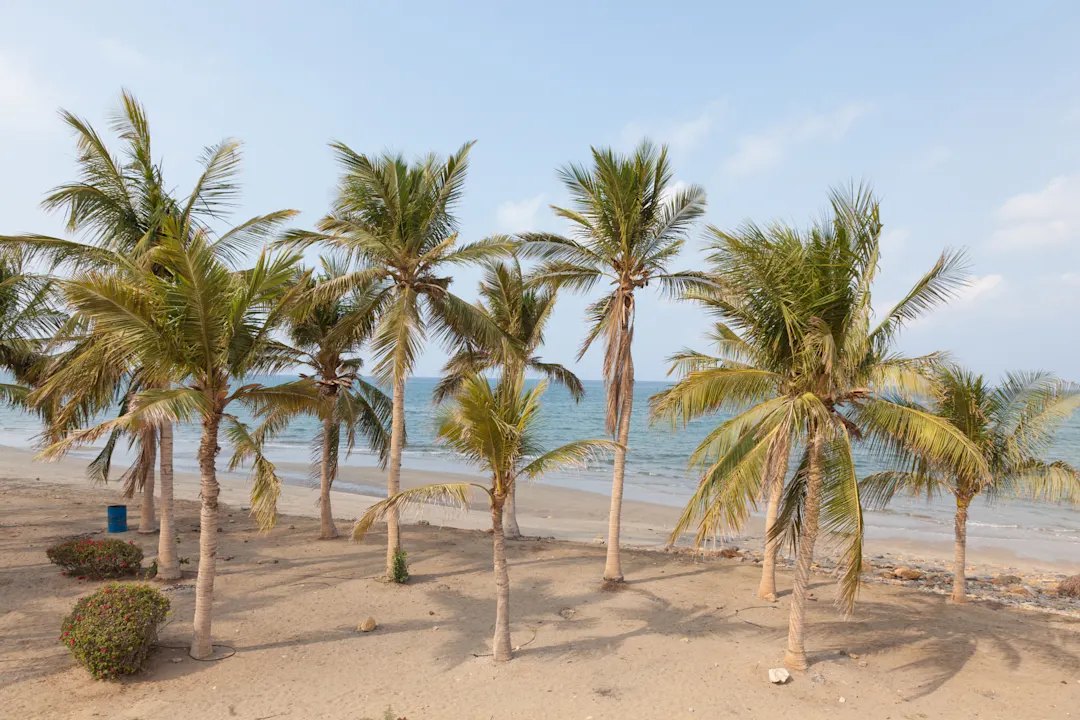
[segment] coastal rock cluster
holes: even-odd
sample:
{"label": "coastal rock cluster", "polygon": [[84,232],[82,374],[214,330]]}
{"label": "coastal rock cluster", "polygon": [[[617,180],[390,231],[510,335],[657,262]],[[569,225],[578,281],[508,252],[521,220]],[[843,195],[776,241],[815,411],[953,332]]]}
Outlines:
{"label": "coastal rock cluster", "polygon": [[[1059,573],[1026,572],[1020,569],[980,565],[968,567],[967,587],[969,600],[994,602],[1003,605],[1080,617],[1080,575],[1070,576]],[[863,581],[884,584],[899,585],[940,595],[951,594],[953,578],[951,568],[935,562],[903,555],[881,554],[863,558]],[[736,560],[746,563],[761,564],[763,553],[728,546],[721,549],[693,550],[694,554],[704,559]],[[840,567],[834,558],[823,557],[811,567],[816,573],[835,574]],[[795,565],[790,558],[777,558],[777,566],[791,569]],[[668,552],[689,550],[671,548]]]}

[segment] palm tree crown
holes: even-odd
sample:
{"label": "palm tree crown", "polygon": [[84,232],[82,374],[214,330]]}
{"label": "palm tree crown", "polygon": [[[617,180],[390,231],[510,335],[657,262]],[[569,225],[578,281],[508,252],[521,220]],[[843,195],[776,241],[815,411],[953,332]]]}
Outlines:
{"label": "palm tree crown", "polygon": [[607,432],[615,433],[621,415],[618,400],[632,373],[631,351],[636,291],[654,282],[672,296],[706,281],[702,273],[669,271],[669,264],[679,254],[692,223],[705,212],[705,191],[694,184],[677,190],[665,147],[657,148],[646,140],[627,158],[609,149],[593,149],[593,168],[570,164],[558,173],[573,200],[574,208],[553,207],[556,215],[572,223],[570,238],[547,233],[524,233],[522,253],[543,259],[533,274],[537,282],[587,292],[606,279],[611,290],[586,309],[587,332],[579,351],[579,360],[599,336],[604,336],[605,354],[603,368],[608,393]]}
{"label": "palm tree crown", "polygon": [[488,263],[479,287],[480,299],[476,305],[504,335],[493,348],[480,347],[470,338],[461,338],[462,347],[449,359],[443,370],[443,375],[434,392],[435,402],[441,402],[454,393],[466,377],[496,367],[504,374],[518,374],[528,370],[543,375],[550,381],[562,384],[576,401],[584,397],[584,388],[576,375],[560,364],[545,363],[536,353],[544,343],[544,331],[556,305],[556,291],[552,288],[530,286],[517,259]]}
{"label": "palm tree crown", "polygon": [[448,290],[453,278],[445,272],[452,267],[476,263],[511,252],[513,244],[500,238],[459,245],[454,209],[462,194],[471,142],[444,161],[432,154],[411,165],[400,155],[373,157],[357,154],[342,143],[332,145],[344,173],[330,214],[318,223],[319,233],[289,232],[287,243],[299,247],[320,241],[341,252],[357,268],[321,285],[320,293],[331,294],[357,287],[369,288],[377,317],[370,346],[377,360],[374,373],[387,381],[408,376],[429,331],[452,341],[459,335],[474,335],[493,340],[499,335],[483,315]]}
{"label": "palm tree crown", "polygon": [[66,316],[56,305],[56,287],[53,279],[32,271],[23,251],[17,247],[0,250],[0,370],[5,370],[13,376],[15,383],[0,383],[0,399],[23,406],[28,404],[29,385],[37,381],[45,363],[45,352],[55,333],[59,331]]}

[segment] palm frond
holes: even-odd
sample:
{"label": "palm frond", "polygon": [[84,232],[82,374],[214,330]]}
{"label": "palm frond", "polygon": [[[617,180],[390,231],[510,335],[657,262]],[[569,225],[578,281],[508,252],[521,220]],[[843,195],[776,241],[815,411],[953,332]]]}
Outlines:
{"label": "palm frond", "polygon": [[225,432],[235,450],[229,466],[230,472],[249,463],[252,465],[251,476],[252,487],[250,495],[251,513],[256,519],[262,531],[267,532],[273,527],[277,519],[277,508],[281,493],[282,481],[276,470],[275,465],[267,459],[263,453],[264,438],[257,432],[253,434],[246,425],[234,419],[226,419]]}
{"label": "palm frond", "polygon": [[456,508],[464,512],[469,509],[469,496],[475,487],[490,495],[490,491],[483,486],[473,483],[452,483],[421,486],[403,491],[371,506],[355,523],[352,533],[353,540],[361,541],[376,522],[383,521],[390,512],[395,510],[399,513],[406,511],[418,505],[435,505]]}
{"label": "palm frond", "polygon": [[534,478],[554,470],[573,467],[584,467],[591,461],[623,448],[619,443],[604,439],[591,439],[571,442],[553,450],[547,452],[533,460],[520,470],[520,475],[529,478]]}

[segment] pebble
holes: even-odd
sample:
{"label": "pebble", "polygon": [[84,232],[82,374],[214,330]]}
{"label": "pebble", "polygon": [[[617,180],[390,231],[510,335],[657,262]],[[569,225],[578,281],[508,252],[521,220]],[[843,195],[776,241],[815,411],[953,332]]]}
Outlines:
{"label": "pebble", "polygon": [[[1074,600],[1057,591],[1059,584],[1067,579],[1066,575],[1058,573],[1017,572],[1016,568],[988,566],[970,566],[966,568],[968,575],[968,596],[974,600],[991,600],[1006,606],[1033,609],[1080,618],[1080,595]],[[900,555],[876,555],[869,559],[864,558],[864,581],[907,586],[939,595],[950,595],[953,580],[951,565],[946,567],[934,562]],[[918,579],[903,579],[900,571],[908,571],[909,576],[919,573]],[[1080,589],[1080,575],[1075,582]]]}
{"label": "pebble", "polygon": [[774,684],[784,684],[790,679],[790,672],[784,668],[773,668],[768,671],[768,677],[770,682]]}
{"label": "pebble", "polygon": [[368,633],[373,631],[377,628],[377,623],[373,617],[367,617],[357,628],[362,632]]}

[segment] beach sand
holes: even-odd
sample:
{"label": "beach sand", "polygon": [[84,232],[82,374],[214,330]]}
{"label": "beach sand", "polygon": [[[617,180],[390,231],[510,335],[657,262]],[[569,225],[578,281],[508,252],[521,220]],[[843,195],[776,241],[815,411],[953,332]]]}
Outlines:
{"label": "beach sand", "polygon": [[[395,718],[768,718],[1080,718],[1080,619],[980,603],[955,608],[939,596],[891,585],[866,584],[853,617],[840,618],[831,603],[833,580],[816,575],[807,643],[813,666],[782,687],[768,684],[767,670],[782,665],[791,575],[780,573],[781,600],[773,606],[755,599],[759,570],[752,562],[630,549],[625,554],[626,589],[612,593],[599,590],[607,500],[600,496],[537,485],[521,489],[521,522],[524,532],[564,539],[508,542],[514,661],[497,667],[487,655],[495,613],[487,513],[422,515],[431,525],[408,524],[403,531],[413,579],[405,587],[381,583],[385,535],[378,526],[365,544],[317,540],[316,493],[303,487],[285,487],[278,526],[262,535],[244,511],[248,491],[241,479],[223,477],[222,509],[214,629],[215,641],[235,648],[237,654],[218,662],[194,662],[181,647],[154,650],[145,673],[117,683],[93,682],[56,640],[61,620],[77,598],[100,585],[64,577],[45,560],[44,547],[62,537],[104,530],[104,507],[119,497],[117,490],[86,487],[81,461],[33,464],[29,453],[4,449],[0,456],[0,716],[7,718],[321,718],[380,718],[389,706]],[[182,584],[169,589],[174,614],[160,636],[162,646],[187,646],[192,618],[198,545],[197,481],[185,475],[177,478],[179,554],[192,559]],[[677,509],[629,502],[624,515],[628,545],[662,546]],[[335,492],[335,514],[343,531],[372,499]],[[153,557],[157,538],[131,532],[118,537],[135,540]],[[370,615],[380,623],[375,633],[360,634],[355,626]],[[432,481],[426,473],[406,472],[406,484]]]}

